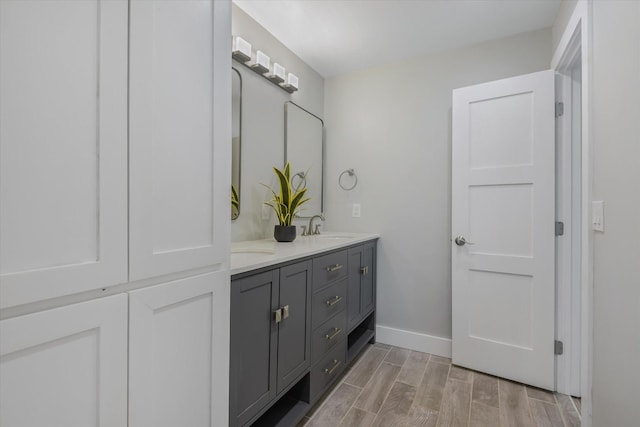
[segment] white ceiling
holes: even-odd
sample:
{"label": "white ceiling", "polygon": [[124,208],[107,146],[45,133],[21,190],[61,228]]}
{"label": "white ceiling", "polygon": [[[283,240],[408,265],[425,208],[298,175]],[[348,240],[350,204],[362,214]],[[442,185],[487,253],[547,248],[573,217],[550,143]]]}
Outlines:
{"label": "white ceiling", "polygon": [[562,0],[232,0],[242,9],[320,74],[326,78],[411,57],[445,50],[551,26]]}

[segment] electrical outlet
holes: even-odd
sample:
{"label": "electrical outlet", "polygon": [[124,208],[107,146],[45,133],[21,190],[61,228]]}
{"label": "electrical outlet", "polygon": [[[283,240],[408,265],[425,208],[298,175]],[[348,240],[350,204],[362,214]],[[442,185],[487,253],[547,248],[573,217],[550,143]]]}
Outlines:
{"label": "electrical outlet", "polygon": [[592,201],[592,230],[597,231],[604,232],[604,201]]}
{"label": "electrical outlet", "polygon": [[361,215],[361,205],[357,203],[354,203],[352,206],[352,217],[357,218],[359,218]]}

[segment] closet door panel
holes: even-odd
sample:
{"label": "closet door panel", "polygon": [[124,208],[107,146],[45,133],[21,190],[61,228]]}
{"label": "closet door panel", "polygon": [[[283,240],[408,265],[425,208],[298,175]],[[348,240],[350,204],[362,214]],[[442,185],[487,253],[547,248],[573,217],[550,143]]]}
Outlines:
{"label": "closet door panel", "polygon": [[34,2],[2,0],[0,4],[0,175],[0,308],[18,305],[121,283],[127,279],[127,1],[60,1]]}
{"label": "closet door panel", "polygon": [[127,298],[124,294],[113,296],[8,319],[0,321],[0,426],[63,426],[67,427],[102,426],[125,426],[127,421]]}
{"label": "closet door panel", "polygon": [[221,401],[228,405],[229,327],[229,277],[227,272],[213,272],[130,292],[129,367],[129,426],[167,427],[174,426],[209,426],[225,424],[226,412],[220,413],[217,404]]}
{"label": "closet door panel", "polygon": [[131,256],[130,277],[134,280],[223,263],[226,258],[229,206],[213,202],[231,198],[217,195],[229,193],[227,153],[214,144],[219,126],[228,127],[226,123],[220,125],[214,110],[216,102],[221,102],[229,92],[230,81],[225,88],[214,75],[217,50],[214,45],[214,3],[210,1],[184,1],[168,0],[159,2],[131,1],[130,107],[130,239]]}

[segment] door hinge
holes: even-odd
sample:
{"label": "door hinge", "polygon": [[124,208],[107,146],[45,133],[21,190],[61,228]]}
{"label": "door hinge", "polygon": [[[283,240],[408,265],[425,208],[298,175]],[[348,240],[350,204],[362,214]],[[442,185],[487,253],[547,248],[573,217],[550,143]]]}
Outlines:
{"label": "door hinge", "polygon": [[556,221],[555,224],[555,236],[563,236],[564,234],[564,223],[560,221]]}
{"label": "door hinge", "polygon": [[562,355],[563,353],[563,342],[558,340],[554,340],[554,354],[557,355]]}
{"label": "door hinge", "polygon": [[564,112],[564,103],[562,102],[556,102],[555,105],[555,117],[559,117],[563,116]]}

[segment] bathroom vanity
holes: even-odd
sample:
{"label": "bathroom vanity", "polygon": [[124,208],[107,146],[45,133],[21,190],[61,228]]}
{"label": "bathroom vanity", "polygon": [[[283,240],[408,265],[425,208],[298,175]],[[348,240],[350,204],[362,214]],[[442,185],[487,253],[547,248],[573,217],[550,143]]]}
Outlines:
{"label": "bathroom vanity", "polygon": [[278,243],[272,240],[232,243],[231,264],[230,426],[295,426],[327,390],[338,380],[345,369],[364,348],[366,344],[375,340],[376,247],[378,234],[327,233],[318,236],[300,237],[292,243]]}

